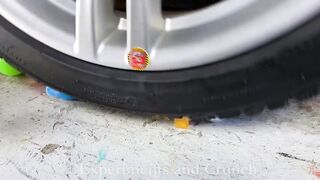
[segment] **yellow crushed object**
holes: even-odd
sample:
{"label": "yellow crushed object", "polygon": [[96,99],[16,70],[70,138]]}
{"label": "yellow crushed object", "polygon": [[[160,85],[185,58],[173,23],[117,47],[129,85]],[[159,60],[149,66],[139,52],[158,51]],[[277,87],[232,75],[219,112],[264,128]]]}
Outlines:
{"label": "yellow crushed object", "polygon": [[189,124],[191,120],[189,117],[185,116],[181,118],[176,118],[174,119],[174,123],[176,128],[187,129],[189,128]]}

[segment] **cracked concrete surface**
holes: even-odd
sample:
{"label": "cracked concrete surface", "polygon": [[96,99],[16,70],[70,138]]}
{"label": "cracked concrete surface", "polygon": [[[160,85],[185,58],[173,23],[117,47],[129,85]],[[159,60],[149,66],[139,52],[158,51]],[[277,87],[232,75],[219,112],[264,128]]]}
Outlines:
{"label": "cracked concrete surface", "polygon": [[320,175],[320,96],[303,102],[291,101],[289,106],[275,111],[266,111],[259,115],[252,117],[241,117],[223,120],[217,120],[212,123],[203,124],[192,126],[187,130],[175,129],[172,122],[167,118],[159,116],[143,115],[84,102],[66,102],[48,97],[44,94],[43,86],[26,77],[12,78],[0,76],[0,179],[73,179],[77,180],[116,179],[281,179],[317,179]]}

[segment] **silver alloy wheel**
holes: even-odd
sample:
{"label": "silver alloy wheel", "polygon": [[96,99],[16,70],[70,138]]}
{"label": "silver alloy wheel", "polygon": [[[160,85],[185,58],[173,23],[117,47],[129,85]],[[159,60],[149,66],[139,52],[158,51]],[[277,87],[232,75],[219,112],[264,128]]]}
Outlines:
{"label": "silver alloy wheel", "polygon": [[307,21],[320,10],[320,0],[226,0],[199,10],[175,16],[164,16],[161,9],[161,0],[127,0],[127,11],[126,18],[116,13],[114,9],[113,0],[79,0],[75,1],[69,0],[2,0],[0,7],[1,15],[20,29],[41,42],[59,51],[82,60],[105,66],[123,69],[132,69],[128,63],[127,55],[130,49],[136,47],[142,47],[150,54],[151,60],[147,70],[152,71],[173,70],[198,66],[219,61],[255,48],[284,34]]}

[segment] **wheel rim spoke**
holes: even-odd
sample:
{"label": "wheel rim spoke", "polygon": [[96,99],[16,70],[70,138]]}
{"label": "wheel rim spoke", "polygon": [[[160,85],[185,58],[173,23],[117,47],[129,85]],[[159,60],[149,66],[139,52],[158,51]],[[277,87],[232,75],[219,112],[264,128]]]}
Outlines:
{"label": "wheel rim spoke", "polygon": [[78,0],[76,6],[76,25],[75,34],[76,38],[75,43],[74,50],[76,54],[92,57],[96,57],[99,46],[105,38],[107,38],[111,33],[117,27],[118,23],[118,19],[114,13],[114,9],[113,0]]}
{"label": "wheel rim spoke", "polygon": [[153,47],[165,28],[165,24],[162,15],[161,4],[161,0],[127,0],[127,46],[128,50],[135,47],[140,47],[146,49],[150,54]]}

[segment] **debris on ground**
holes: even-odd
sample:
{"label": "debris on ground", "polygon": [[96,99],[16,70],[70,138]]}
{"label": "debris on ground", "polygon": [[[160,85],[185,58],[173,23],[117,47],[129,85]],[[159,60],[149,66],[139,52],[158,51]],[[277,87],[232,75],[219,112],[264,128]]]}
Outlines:
{"label": "debris on ground", "polygon": [[175,118],[174,120],[174,124],[176,128],[184,129],[188,129],[189,127],[189,126],[191,119],[189,117],[185,116],[181,118]]}
{"label": "debris on ground", "polygon": [[61,148],[61,146],[57,144],[49,144],[47,145],[43,148],[41,149],[41,153],[45,154],[49,154],[54,152],[56,149]]}

